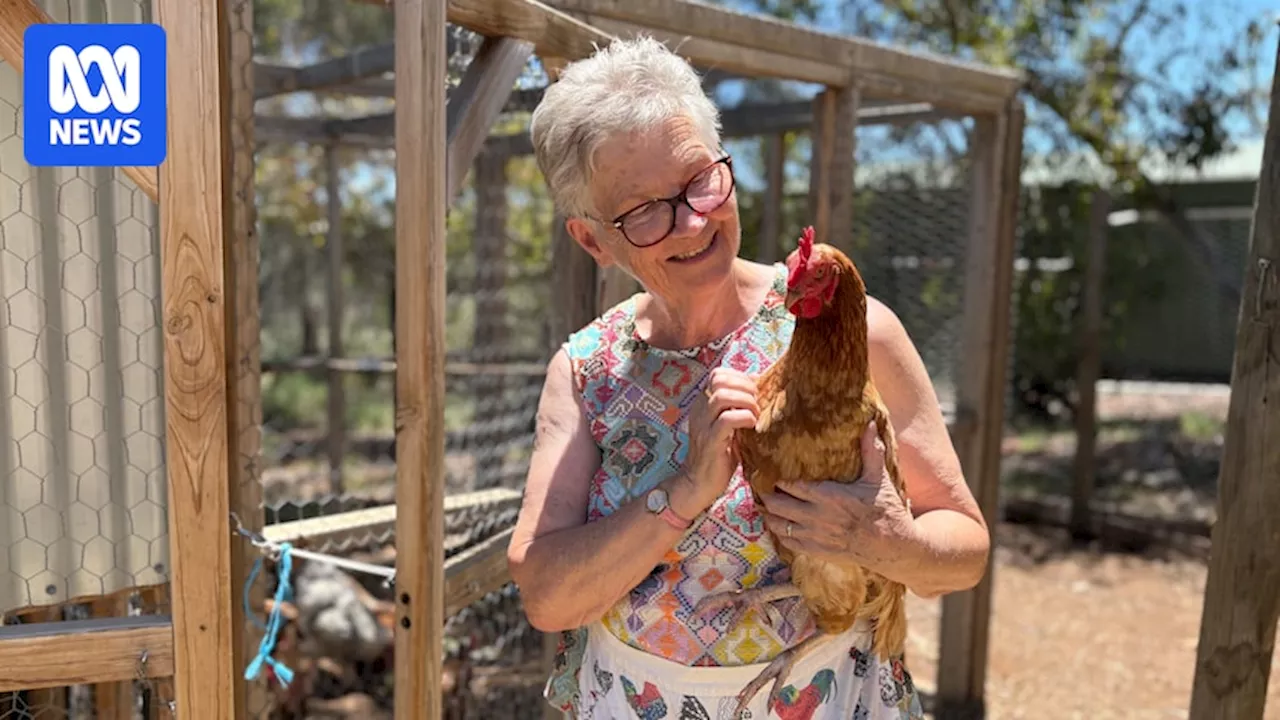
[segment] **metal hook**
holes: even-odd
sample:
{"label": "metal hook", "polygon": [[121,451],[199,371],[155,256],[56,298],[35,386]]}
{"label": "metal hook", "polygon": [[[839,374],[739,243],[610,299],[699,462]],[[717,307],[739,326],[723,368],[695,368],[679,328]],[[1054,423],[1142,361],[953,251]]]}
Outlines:
{"label": "metal hook", "polygon": [[260,533],[248,530],[243,524],[235,511],[229,513],[231,519],[235,526],[233,529],[235,533],[249,540],[252,545],[260,550],[273,559],[278,559],[279,551],[277,546]]}

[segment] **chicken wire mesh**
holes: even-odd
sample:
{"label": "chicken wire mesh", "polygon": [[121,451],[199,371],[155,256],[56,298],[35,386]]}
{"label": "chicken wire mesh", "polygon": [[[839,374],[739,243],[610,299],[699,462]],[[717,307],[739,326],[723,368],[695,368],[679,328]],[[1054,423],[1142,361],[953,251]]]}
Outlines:
{"label": "chicken wire mesh", "polygon": [[[394,158],[389,135],[371,147],[274,141],[260,148],[257,160],[263,430],[262,487],[269,537],[281,537],[315,517],[341,523],[338,514],[390,504],[395,497],[395,229]],[[496,537],[514,524],[533,436],[533,420],[550,345],[550,228],[552,208],[532,158],[503,151],[509,144],[489,143],[476,159],[449,211],[446,242],[446,559]],[[269,681],[263,705],[250,710],[256,717],[301,718],[321,713],[380,718],[393,708],[390,589],[381,578],[306,562],[295,566],[288,620],[278,651],[298,674],[290,689]],[[528,624],[514,586],[509,583],[450,616],[446,628],[446,716],[452,718],[541,717],[542,639]],[[388,567],[395,563],[393,522],[299,538],[305,548]],[[530,100],[547,81],[539,61],[530,59],[494,135],[526,135]],[[484,38],[452,24],[448,29],[450,98]],[[369,116],[394,110],[388,99],[363,97],[317,103],[312,109],[321,116]],[[270,101],[297,116],[297,100]]]}
{"label": "chicken wire mesh", "polygon": [[[973,201],[969,171],[972,159],[969,144],[973,120],[943,118],[889,125],[862,125],[857,128],[853,238],[834,240],[857,265],[871,295],[886,304],[901,320],[921,356],[946,416],[951,419],[956,401],[955,383],[962,352],[963,318],[968,310],[964,279],[969,251],[969,224]],[[760,246],[765,204],[763,178],[745,174],[739,181],[744,230],[743,255],[781,261],[795,246],[801,229],[813,223],[808,192],[809,141],[805,129],[788,137],[779,232],[781,248],[773,252]],[[752,159],[765,157],[765,137],[731,141],[734,151]]]}

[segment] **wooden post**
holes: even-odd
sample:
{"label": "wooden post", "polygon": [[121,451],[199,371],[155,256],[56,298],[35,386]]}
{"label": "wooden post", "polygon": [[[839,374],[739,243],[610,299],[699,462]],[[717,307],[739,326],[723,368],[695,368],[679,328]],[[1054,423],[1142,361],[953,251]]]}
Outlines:
{"label": "wooden post", "polygon": [[446,165],[446,4],[440,0],[396,0],[395,62],[396,192],[396,402],[397,521],[395,664],[395,716],[396,720],[440,719],[443,710],[442,681],[444,606],[443,548],[445,359]]}
{"label": "wooden post", "polygon": [[785,188],[785,161],[787,150],[787,136],[785,132],[769,134],[764,139],[765,186],[759,233],[757,258],[760,263],[771,264],[779,260],[781,248],[782,207]]}
{"label": "wooden post", "polygon": [[[131,680],[106,683],[98,683],[93,686],[94,704],[93,716],[98,720],[134,720],[135,710],[135,683]],[[129,609],[129,592],[98,597],[89,603],[90,616],[100,618],[127,617]],[[43,708],[33,708],[37,713]]]}
{"label": "wooden post", "polygon": [[1081,324],[1078,342],[1079,352],[1076,381],[1078,396],[1074,419],[1077,442],[1074,464],[1074,476],[1070,524],[1073,536],[1079,539],[1092,537],[1090,505],[1095,484],[1096,412],[1096,385],[1099,377],[1102,352],[1103,281],[1105,273],[1110,192],[1100,189],[1093,192],[1082,288]]}
{"label": "wooden post", "polygon": [[814,98],[814,122],[811,135],[812,151],[809,197],[810,216],[809,221],[815,227],[815,241],[834,245],[848,251],[852,245],[856,133],[859,92],[853,87],[827,89]]}
{"label": "wooden post", "polygon": [[[338,148],[331,144],[324,147],[326,180],[327,212],[326,248],[327,268],[327,293],[328,358],[339,359],[344,357],[343,324],[345,306],[344,297],[344,255],[342,231],[342,207],[340,185]],[[327,371],[328,386],[327,413],[327,437],[331,492],[338,495],[344,491],[343,465],[346,452],[345,395],[345,374],[329,363]]]}
{"label": "wooden post", "polygon": [[552,243],[554,308],[551,320],[551,334],[552,346],[549,350],[554,353],[570,334],[590,323],[595,318],[598,311],[596,294],[597,282],[597,266],[593,258],[576,243],[565,226],[565,218],[557,212],[552,222]]}
{"label": "wooden post", "polygon": [[[1260,179],[1256,192],[1249,259],[1246,265],[1236,341],[1226,435],[1218,489],[1217,520],[1214,525],[1190,714],[1191,720],[1259,720],[1265,716],[1266,697],[1280,611],[1280,448],[1275,443],[1280,434],[1280,75],[1274,76]],[[1280,71],[1280,53],[1275,66]]]}
{"label": "wooden post", "polygon": [[168,37],[168,154],[159,171],[166,418],[166,446],[174,643],[176,715],[186,720],[234,718],[237,702],[243,701],[243,627],[236,624],[241,587],[233,588],[231,455],[236,452],[233,425],[236,386],[228,378],[228,343],[236,336],[236,289],[227,283],[226,235],[231,229],[226,217],[235,214],[229,115],[226,99],[228,2],[177,0],[156,0],[156,13]]}
{"label": "wooden post", "polygon": [[622,302],[642,290],[639,282],[616,265],[597,270],[598,286],[598,299],[597,303],[598,311],[602,312]]}
{"label": "wooden post", "polygon": [[460,83],[450,99],[447,109],[447,178],[446,203],[451,204],[462,186],[467,172],[479,154],[494,123],[499,116],[534,50],[533,44],[510,37],[486,37],[466,70]]}
{"label": "wooden post", "polygon": [[[989,526],[993,528],[999,521],[999,495],[1000,449],[1004,417],[1013,270],[1019,200],[1024,110],[1015,99],[1005,113],[978,119],[971,146],[974,159],[972,178],[973,199],[966,270],[963,364],[957,376],[958,396],[955,426],[952,436],[968,483]],[[983,711],[994,553],[993,548],[984,577],[974,589],[943,597],[937,692],[938,719],[980,717]]]}

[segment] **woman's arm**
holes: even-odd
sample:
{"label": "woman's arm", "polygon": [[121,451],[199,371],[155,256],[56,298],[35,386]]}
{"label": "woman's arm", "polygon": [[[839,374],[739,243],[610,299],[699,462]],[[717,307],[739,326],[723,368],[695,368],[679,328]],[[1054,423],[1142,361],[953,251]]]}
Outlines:
{"label": "woman's arm", "polygon": [[[592,438],[573,386],[569,357],[561,350],[550,362],[536,420],[535,438],[522,507],[508,550],[509,568],[519,588],[531,625],[544,632],[576,628],[596,620],[651,572],[682,534],[638,502],[627,503],[615,513],[592,523],[586,523],[589,486],[600,463],[599,451]],[[710,503],[684,474],[663,481],[672,509],[684,518],[693,518]]]}
{"label": "woman's arm", "polygon": [[989,530],[965,480],[933,387],[922,360],[898,317],[884,304],[868,298],[869,361],[872,378],[888,410],[897,441],[897,461],[904,478],[918,536],[913,561],[907,565],[907,585],[919,596],[932,597],[974,587],[984,574],[990,546]]}

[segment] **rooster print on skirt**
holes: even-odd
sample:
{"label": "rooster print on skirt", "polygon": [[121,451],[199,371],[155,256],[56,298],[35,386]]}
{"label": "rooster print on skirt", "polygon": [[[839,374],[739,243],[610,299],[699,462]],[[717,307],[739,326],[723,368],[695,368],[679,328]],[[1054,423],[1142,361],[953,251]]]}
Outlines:
{"label": "rooster print on skirt", "polygon": [[835,679],[835,672],[829,668],[818,671],[804,688],[799,690],[793,685],[787,685],[782,689],[776,702],[771,701],[769,707],[771,716],[775,716],[782,720],[812,720],[819,707],[827,703],[834,693]]}
{"label": "rooster print on skirt", "polygon": [[648,681],[644,683],[643,689],[639,693],[631,680],[623,676],[621,681],[625,696],[629,705],[636,713],[639,720],[661,720],[667,717],[668,706],[655,685]]}

